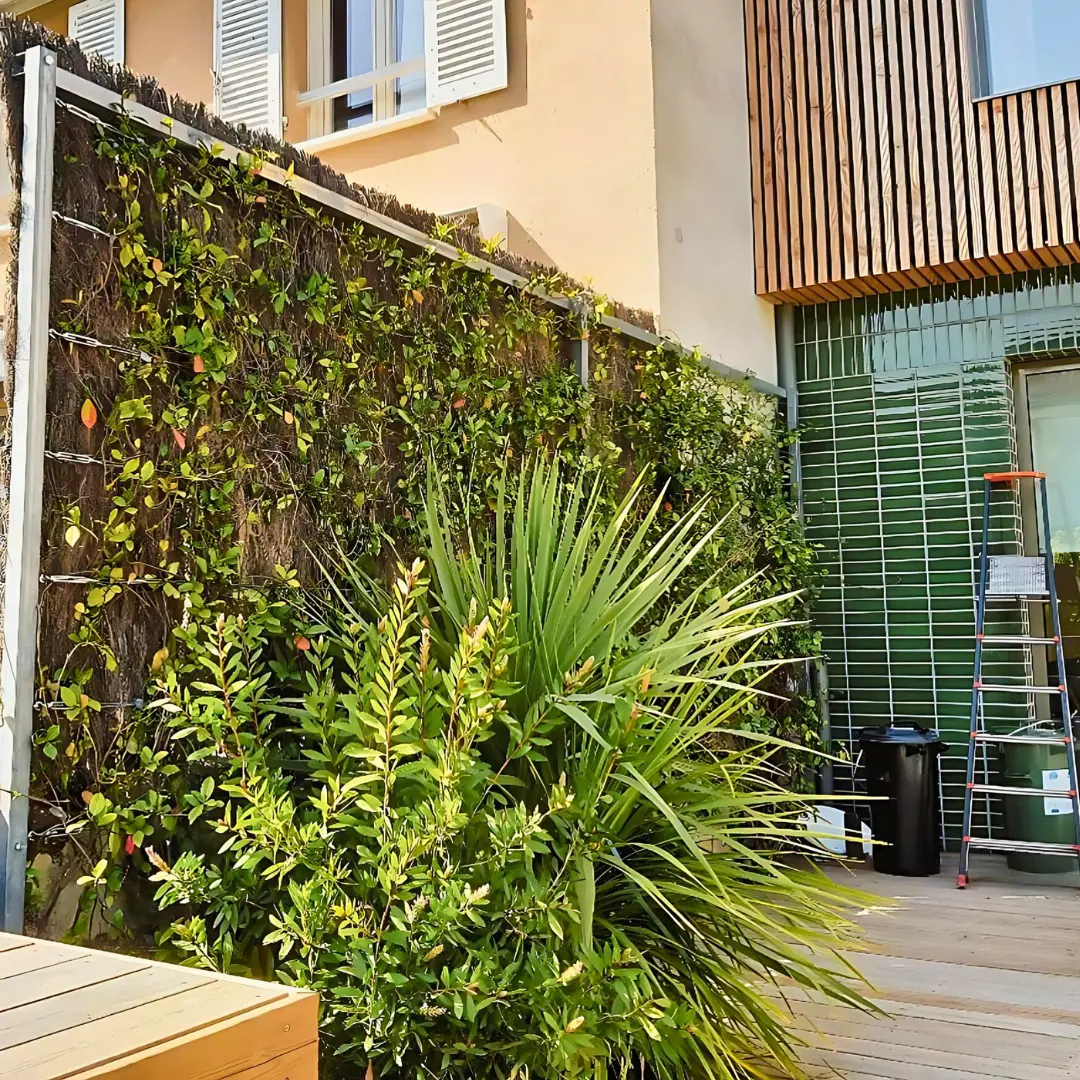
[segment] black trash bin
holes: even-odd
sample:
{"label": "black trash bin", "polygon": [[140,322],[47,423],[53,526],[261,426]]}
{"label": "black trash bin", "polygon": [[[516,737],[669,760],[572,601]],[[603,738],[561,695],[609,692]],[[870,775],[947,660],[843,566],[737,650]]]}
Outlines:
{"label": "black trash bin", "polygon": [[868,795],[876,797],[870,804],[874,867],[878,872],[904,876],[929,876],[940,872],[940,813],[938,801],[938,755],[946,748],[936,732],[913,724],[862,729],[860,743]]}

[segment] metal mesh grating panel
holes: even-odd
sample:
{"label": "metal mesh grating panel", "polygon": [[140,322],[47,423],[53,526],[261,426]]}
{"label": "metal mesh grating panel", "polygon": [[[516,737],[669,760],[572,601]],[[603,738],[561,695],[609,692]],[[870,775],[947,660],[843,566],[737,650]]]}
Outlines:
{"label": "metal mesh grating panel", "polygon": [[[1009,382],[1002,364],[976,364],[811,381],[800,385],[800,410],[807,432],[802,448],[806,526],[827,574],[816,612],[829,661],[834,733],[855,755],[858,732],[864,727],[904,719],[940,728],[952,748],[942,761],[944,828],[951,843],[959,837],[974,657],[974,602],[984,471],[1012,467],[1015,451]],[[1020,550],[1020,510],[1011,491],[995,494],[992,552],[1016,555]],[[1029,704],[1003,696],[987,700],[988,721],[992,727],[1015,727],[1029,719]],[[1014,654],[987,664],[987,681],[1018,682],[1027,675],[1025,659]],[[1018,633],[1025,629],[1016,613],[994,611],[987,632]],[[858,791],[861,779],[849,769],[837,769],[837,783]],[[987,802],[981,809],[997,818],[997,807]]]}

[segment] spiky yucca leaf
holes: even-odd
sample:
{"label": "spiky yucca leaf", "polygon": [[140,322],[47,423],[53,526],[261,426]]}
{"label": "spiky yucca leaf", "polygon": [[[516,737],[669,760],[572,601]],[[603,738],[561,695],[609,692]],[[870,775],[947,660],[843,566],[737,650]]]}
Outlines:
{"label": "spiky yucca leaf", "polygon": [[[802,857],[815,849],[800,822],[809,802],[776,784],[768,742],[735,739],[742,713],[776,663],[756,660],[756,645],[783,621],[778,614],[791,596],[746,602],[747,584],[717,597],[705,585],[678,600],[680,582],[719,526],[705,527],[706,505],[698,505],[666,532],[656,527],[663,496],[647,503],[641,477],[610,516],[602,516],[598,489],[565,477],[557,464],[540,461],[500,492],[490,538],[469,536],[462,550],[434,485],[426,508],[434,586],[447,636],[468,623],[470,606],[508,597],[515,615],[518,650],[511,659],[510,680],[520,688],[513,710],[544,729],[550,748],[517,758],[512,744],[498,776],[514,777],[526,799],[537,799],[561,773],[574,793],[583,832],[575,864],[582,949],[607,940],[639,953],[659,995],[684,1005],[693,1019],[683,1038],[659,1041],[648,1064],[657,1077],[729,1078],[799,1073],[791,1025],[766,985],[788,981],[865,1009],[857,975],[836,949],[851,936],[843,910],[866,899],[838,886]],[[718,730],[734,736],[724,743],[712,738]]]}

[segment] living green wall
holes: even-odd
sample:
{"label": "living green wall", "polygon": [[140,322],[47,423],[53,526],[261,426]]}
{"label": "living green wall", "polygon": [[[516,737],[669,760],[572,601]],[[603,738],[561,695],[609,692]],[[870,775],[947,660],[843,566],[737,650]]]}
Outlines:
{"label": "living green wall", "polygon": [[[838,750],[852,750],[861,727],[905,719],[940,728],[951,747],[943,762],[943,820],[950,847],[959,839],[974,652],[974,598],[985,471],[1015,468],[1017,451],[1012,401],[1012,367],[1015,362],[1073,355],[1080,347],[1080,268],[1070,267],[939,286],[795,310],[800,417],[804,425],[802,472],[806,527],[825,573],[815,612],[829,666],[831,717]],[[1019,509],[1014,496],[995,496],[991,551],[1019,553],[1022,541]],[[987,700],[987,721],[1003,731],[1023,720],[1028,706],[1002,696]],[[1015,659],[986,668],[987,676],[1026,677],[1022,663]],[[851,784],[851,766],[837,770],[838,789]]]}

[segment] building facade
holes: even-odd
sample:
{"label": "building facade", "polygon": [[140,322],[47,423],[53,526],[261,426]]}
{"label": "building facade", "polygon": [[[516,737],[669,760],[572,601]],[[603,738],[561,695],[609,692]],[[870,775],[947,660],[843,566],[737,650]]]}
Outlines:
{"label": "building facade", "polygon": [[[1066,672],[1045,656],[1002,658],[987,673],[1004,681],[1064,677],[1080,698],[1080,483],[1074,446],[1080,426],[1080,6],[1072,0],[593,0],[569,7],[539,0],[51,0],[0,0],[108,58],[156,76],[167,89],[290,140],[355,180],[441,214],[462,214],[516,253],[552,265],[631,305],[655,312],[662,328],[726,364],[786,384],[792,420],[802,425],[800,487],[806,525],[826,571],[817,608],[828,663],[834,747],[852,761],[835,772],[841,789],[860,786],[855,757],[859,729],[897,719],[939,727],[953,746],[943,768],[944,832],[951,843],[959,834],[974,649],[974,599],[984,472],[1027,466],[1047,471],[1066,638]],[[1005,494],[994,507],[993,542],[999,552],[1029,552],[1039,540],[1031,500]],[[1016,726],[1040,715],[1021,695],[988,700],[993,723]],[[1006,628],[1039,621],[1035,608]]]}
{"label": "building facade", "polygon": [[155,77],[170,91],[210,105],[225,119],[271,130],[358,182],[439,214],[462,214],[514,253],[553,266],[629,306],[653,312],[662,331],[732,367],[775,380],[774,307],[755,294],[746,85],[741,0],[703,6],[693,0],[592,0],[572,7],[546,0],[56,0],[8,0],[0,9],[24,13],[109,59]]}
{"label": "building facade", "polygon": [[[1051,524],[1064,623],[1067,680],[1075,696],[1080,687],[1080,453],[1080,82],[1080,5],[1049,0],[745,0],[757,292],[780,303],[802,424],[802,490],[808,534],[821,548],[825,578],[818,610],[829,665],[832,727],[843,749],[854,751],[859,729],[895,718],[940,727],[953,747],[944,762],[944,824],[950,843],[959,838],[973,670],[975,577],[979,552],[984,472],[1034,467],[1049,473]],[[1033,552],[1039,536],[1029,499],[1003,495],[993,514],[994,552]],[[1053,658],[1039,653],[1030,662],[1015,653],[991,668],[995,682],[1056,680]],[[987,700],[987,721],[1004,731],[1038,714],[1022,695],[1000,695]]]}

